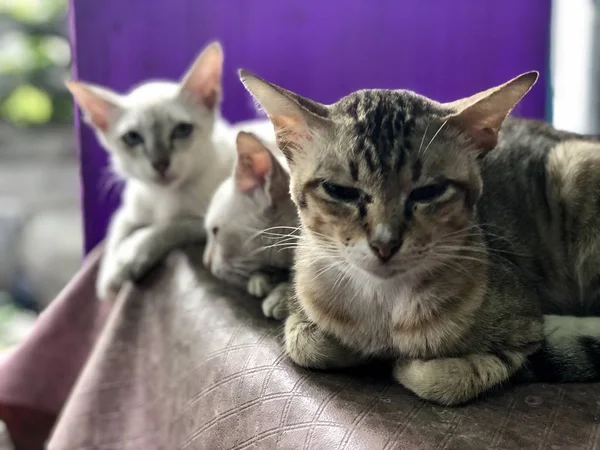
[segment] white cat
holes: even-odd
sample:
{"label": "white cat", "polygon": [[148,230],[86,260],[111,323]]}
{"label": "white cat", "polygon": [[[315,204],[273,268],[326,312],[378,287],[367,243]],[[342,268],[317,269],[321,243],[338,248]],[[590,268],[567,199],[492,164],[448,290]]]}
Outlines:
{"label": "white cat", "polygon": [[113,298],[126,280],[139,281],[162,259],[173,249],[184,244],[205,240],[203,218],[215,189],[231,172],[235,159],[234,145],[227,132],[229,125],[220,118],[220,106],[223,53],[219,42],[213,42],[202,51],[181,82],[155,81],[143,83],[124,96],[107,89],[80,82],[68,81],[67,85],[82,109],[86,120],[95,130],[99,141],[109,154],[112,167],[126,182],[121,206],[112,218],[105,246],[105,252],[97,282],[98,298]]}
{"label": "white cat", "polygon": [[[249,293],[257,297],[269,296],[263,301],[263,311],[266,316],[281,319],[286,315],[286,300],[288,293],[287,275],[292,265],[296,238],[294,234],[298,226],[298,215],[289,193],[289,175],[284,157],[280,155],[274,144],[260,139],[254,134],[241,131],[237,136],[236,143],[238,157],[232,175],[219,186],[214,195],[206,215],[207,241],[203,259],[204,265],[218,278],[247,289]],[[259,122],[248,122],[242,129],[254,129],[274,142],[273,125],[262,134]]]}

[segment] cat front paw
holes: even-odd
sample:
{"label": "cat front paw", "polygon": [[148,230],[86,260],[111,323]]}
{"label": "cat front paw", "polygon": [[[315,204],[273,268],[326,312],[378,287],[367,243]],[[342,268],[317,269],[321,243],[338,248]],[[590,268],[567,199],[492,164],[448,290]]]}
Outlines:
{"label": "cat front paw", "polygon": [[137,231],[120,244],[116,256],[116,266],[115,277],[116,281],[123,280],[130,280],[136,283],[141,282],[162,260],[165,255],[161,243],[151,237],[151,229],[143,229]]}
{"label": "cat front paw", "polygon": [[290,294],[291,286],[289,283],[280,283],[262,302],[262,309],[263,313],[266,317],[278,320],[282,320],[286,318],[288,313],[288,299]]}
{"label": "cat front paw", "polygon": [[268,295],[273,289],[273,287],[270,281],[268,276],[262,273],[258,272],[251,275],[248,282],[247,287],[247,292],[251,295],[258,298],[262,298]]}
{"label": "cat front paw", "polygon": [[105,268],[100,272],[96,281],[96,295],[99,300],[114,301],[125,282],[127,280],[126,273],[118,267],[113,266],[112,268]]}
{"label": "cat front paw", "polygon": [[449,358],[437,358],[426,360],[398,360],[394,369],[394,377],[405,387],[423,399],[447,406],[461,405],[473,400],[486,391],[507,381],[512,374],[526,361],[526,356],[519,352],[505,352],[503,360],[494,354],[473,354]]}
{"label": "cat front paw", "polygon": [[129,279],[135,283],[139,283],[158,265],[162,258],[155,255],[142,249],[138,254],[134,255],[132,259],[123,265],[122,272],[126,279]]}
{"label": "cat front paw", "polygon": [[394,377],[399,383],[422,399],[448,406],[459,404],[464,400],[464,394],[461,384],[468,382],[468,377],[464,377],[464,381],[456,377],[461,377],[461,373],[445,372],[444,359],[434,359],[426,361],[406,359],[397,361],[394,370]]}
{"label": "cat front paw", "polygon": [[297,313],[294,313],[287,318],[284,329],[285,337],[285,347],[287,355],[298,365],[302,367],[316,369],[336,369],[352,367],[359,365],[364,361],[363,357],[355,353],[341,344],[336,339],[320,330],[317,325],[306,320]]}

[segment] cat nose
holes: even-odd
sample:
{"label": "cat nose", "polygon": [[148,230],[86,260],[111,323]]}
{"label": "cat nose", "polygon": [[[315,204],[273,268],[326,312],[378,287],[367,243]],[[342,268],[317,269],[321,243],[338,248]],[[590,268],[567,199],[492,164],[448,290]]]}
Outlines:
{"label": "cat nose", "polygon": [[382,262],[386,262],[400,249],[401,245],[401,240],[373,240],[369,242],[370,247],[375,254]]}
{"label": "cat nose", "polygon": [[170,160],[168,159],[160,159],[152,161],[152,166],[155,170],[157,172],[162,175],[164,175],[167,171],[170,165]]}

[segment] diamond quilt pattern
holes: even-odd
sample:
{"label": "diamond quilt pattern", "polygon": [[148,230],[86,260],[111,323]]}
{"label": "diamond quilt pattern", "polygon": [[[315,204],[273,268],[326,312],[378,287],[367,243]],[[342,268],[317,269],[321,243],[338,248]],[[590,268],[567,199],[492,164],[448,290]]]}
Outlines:
{"label": "diamond quilt pattern", "polygon": [[122,294],[61,416],[49,445],[51,450],[98,449],[370,449],[600,449],[600,386],[596,384],[578,385],[537,385],[512,387],[466,407],[446,408],[422,402],[392,381],[387,367],[371,366],[351,371],[325,373],[306,370],[294,366],[281,351],[281,325],[261,316],[259,302],[238,291],[219,284],[197,266],[199,251],[190,251],[189,258],[178,253],[141,288],[128,286]]}

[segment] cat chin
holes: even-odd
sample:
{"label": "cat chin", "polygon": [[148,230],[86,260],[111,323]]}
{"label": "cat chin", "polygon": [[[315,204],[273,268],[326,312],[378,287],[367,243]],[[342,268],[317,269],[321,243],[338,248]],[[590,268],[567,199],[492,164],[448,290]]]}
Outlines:
{"label": "cat chin", "polygon": [[422,277],[423,273],[427,271],[426,268],[421,265],[406,267],[406,265],[398,266],[399,265],[381,264],[374,263],[371,267],[364,267],[350,261],[350,265],[355,269],[356,278],[358,278],[364,283],[390,283],[388,282],[396,283],[400,281],[403,283],[412,283],[418,280]]}
{"label": "cat chin", "polygon": [[366,267],[351,262],[352,266],[356,268],[359,273],[363,276],[366,276],[372,279],[373,278],[380,280],[389,280],[401,276],[404,272],[397,267],[391,265],[374,263]]}
{"label": "cat chin", "polygon": [[185,181],[185,177],[173,175],[170,175],[166,177],[144,177],[129,175],[128,178],[133,178],[139,182],[151,187],[159,188],[164,189],[176,189],[182,185]]}
{"label": "cat chin", "polygon": [[162,187],[175,187],[180,184],[181,184],[181,179],[175,176],[169,175],[169,176],[158,178],[153,179],[153,184],[155,184]]}

